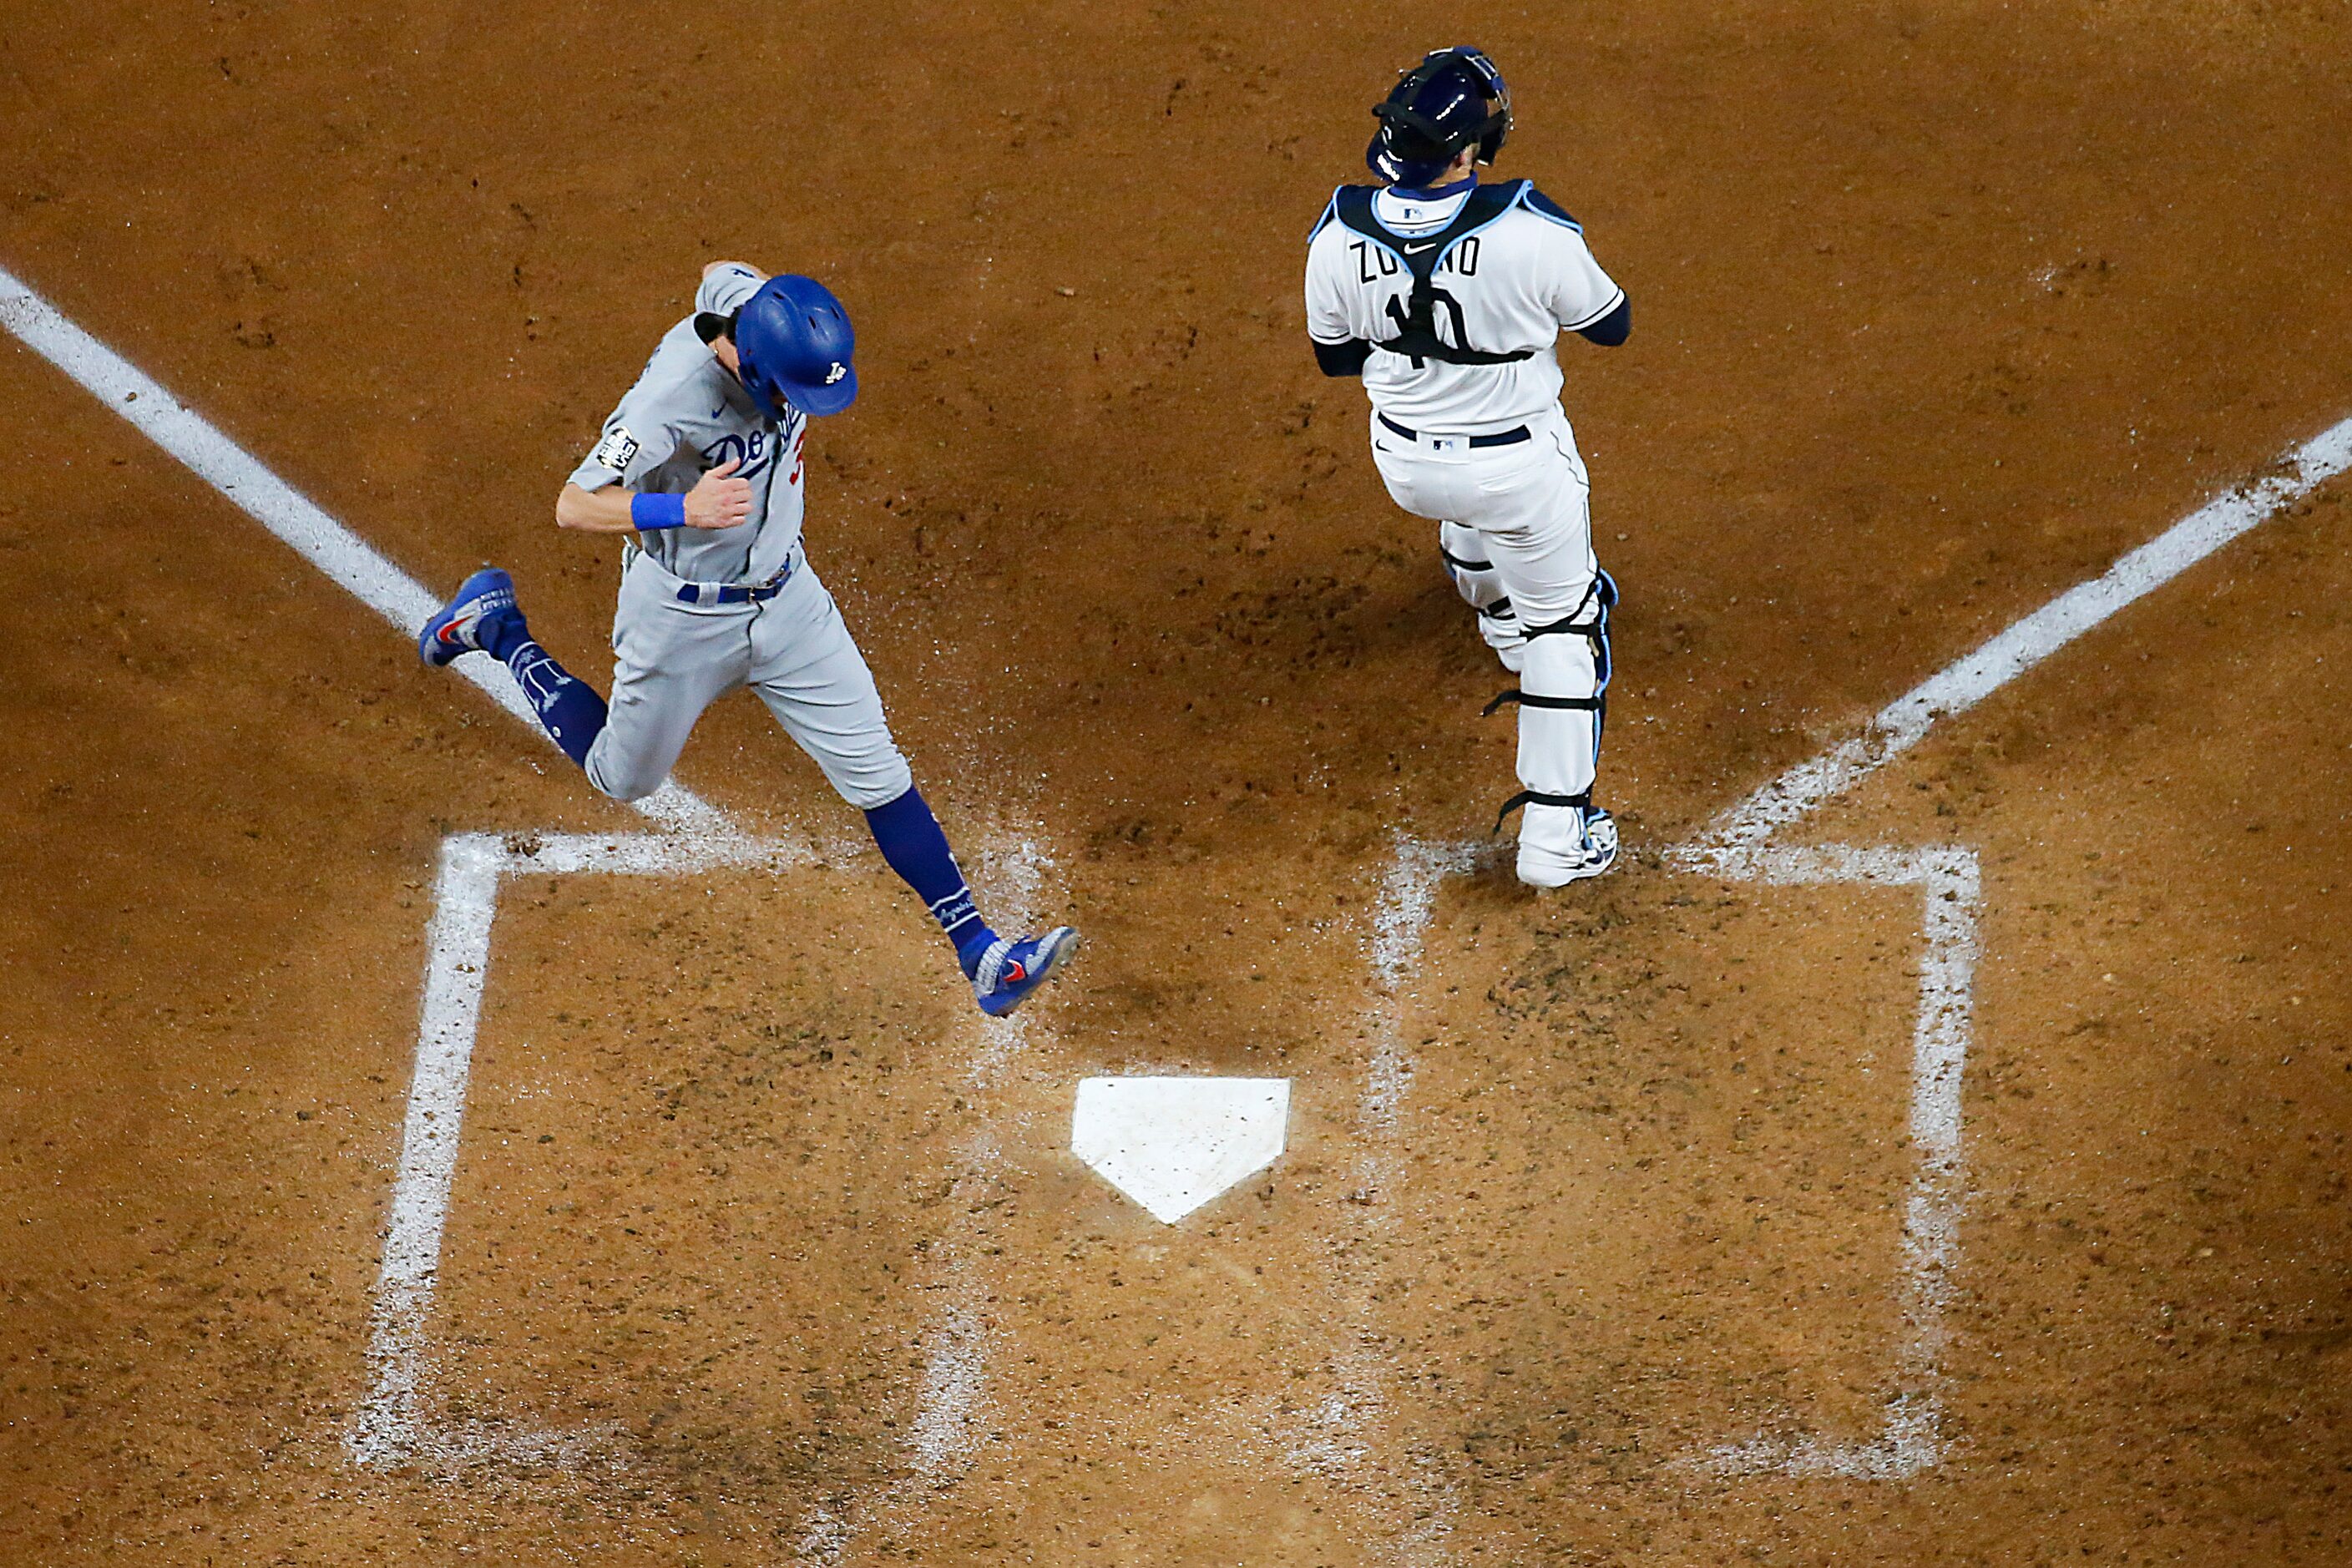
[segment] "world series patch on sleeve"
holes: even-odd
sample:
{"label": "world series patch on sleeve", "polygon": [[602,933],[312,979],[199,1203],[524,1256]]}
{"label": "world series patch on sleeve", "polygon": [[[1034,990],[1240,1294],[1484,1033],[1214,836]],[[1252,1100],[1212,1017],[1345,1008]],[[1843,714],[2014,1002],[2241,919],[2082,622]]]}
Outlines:
{"label": "world series patch on sleeve", "polygon": [[625,473],[630,463],[640,449],[640,444],[625,426],[616,426],[605,434],[592,454],[592,462],[618,473]]}

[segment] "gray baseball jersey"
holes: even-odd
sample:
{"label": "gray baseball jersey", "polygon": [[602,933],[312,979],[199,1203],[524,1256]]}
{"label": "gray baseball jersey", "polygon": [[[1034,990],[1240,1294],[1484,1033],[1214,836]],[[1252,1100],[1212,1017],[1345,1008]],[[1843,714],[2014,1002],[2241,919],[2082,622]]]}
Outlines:
{"label": "gray baseball jersey", "polygon": [[[606,420],[597,445],[569,479],[589,491],[619,483],[639,491],[684,494],[707,472],[732,458],[740,462],[733,476],[751,484],[751,507],[744,523],[726,530],[667,529],[636,534],[639,546],[677,577],[699,583],[742,584],[764,582],[784,567],[803,528],[803,451],[807,418],[789,408],[782,426],[768,419],[695,331],[691,314],[667,331],[637,379]],[[748,300],[764,279],[751,268],[732,264],[712,271],[697,290],[696,311],[728,314]]]}

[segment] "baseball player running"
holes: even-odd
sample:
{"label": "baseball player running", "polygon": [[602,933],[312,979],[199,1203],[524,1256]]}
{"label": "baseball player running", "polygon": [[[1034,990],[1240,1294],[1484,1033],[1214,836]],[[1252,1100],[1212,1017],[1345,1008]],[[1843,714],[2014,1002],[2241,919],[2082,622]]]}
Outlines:
{"label": "baseball player running", "polygon": [[1361,376],[1370,403],[1373,460],[1393,500],[1408,511],[1438,521],[1441,554],[1458,591],[1478,613],[1483,637],[1522,683],[1488,706],[1518,703],[1518,792],[1497,818],[1524,805],[1516,872],[1528,885],[1550,889],[1607,872],[1619,853],[1614,822],[1592,799],[1610,669],[1608,619],[1618,593],[1591,550],[1588,477],[1559,400],[1562,381],[1555,347],[1563,329],[1606,346],[1624,342],[1631,328],[1627,298],[1595,262],[1574,219],[1525,179],[1481,186],[1476,165],[1493,163],[1513,123],[1507,89],[1498,68],[1477,48],[1457,47],[1429,53],[1373,111],[1380,123],[1366,157],[1382,185],[1339,186],[1311,236],[1305,287],[1308,330],[1326,375]]}
{"label": "baseball player running", "polygon": [[424,627],[419,645],[425,664],[444,667],[467,652],[485,651],[507,664],[550,735],[603,794],[625,802],[649,795],[667,778],[700,712],[719,696],[749,684],[845,799],[862,809],[886,861],[921,896],[950,940],[984,1013],[1008,1014],[1072,955],[1078,935],[1066,925],[1032,937],[1001,938],[984,922],[948,844],[889,731],[876,684],[834,600],[805,558],[803,541],[804,443],[810,418],[841,413],[856,396],[851,323],[832,292],[806,276],[766,277],[737,262],[706,268],[693,314],[670,329],[558,497],[555,520],[562,528],[629,535],[614,624],[614,678],[610,706],[532,640],[506,571],[484,567]]}

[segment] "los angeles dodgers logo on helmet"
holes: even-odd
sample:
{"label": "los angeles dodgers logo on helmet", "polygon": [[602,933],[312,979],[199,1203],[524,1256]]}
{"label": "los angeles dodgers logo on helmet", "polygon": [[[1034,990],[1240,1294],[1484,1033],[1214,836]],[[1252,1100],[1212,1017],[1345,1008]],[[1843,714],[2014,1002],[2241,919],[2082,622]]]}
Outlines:
{"label": "los angeles dodgers logo on helmet", "polygon": [[784,274],[767,279],[736,314],[732,336],[740,359],[740,381],[768,416],[782,423],[788,406],[812,416],[828,416],[844,410],[856,398],[857,382],[853,362],[854,334],[845,310],[830,290],[812,278]]}
{"label": "los angeles dodgers logo on helmet", "polygon": [[1503,146],[1512,124],[1509,92],[1498,68],[1482,51],[1468,46],[1430,52],[1419,65],[1404,72],[1386,100],[1371,110],[1381,124],[1367,150],[1367,165],[1385,181],[1410,188],[1425,186],[1474,142],[1478,145],[1477,163],[1492,164]]}

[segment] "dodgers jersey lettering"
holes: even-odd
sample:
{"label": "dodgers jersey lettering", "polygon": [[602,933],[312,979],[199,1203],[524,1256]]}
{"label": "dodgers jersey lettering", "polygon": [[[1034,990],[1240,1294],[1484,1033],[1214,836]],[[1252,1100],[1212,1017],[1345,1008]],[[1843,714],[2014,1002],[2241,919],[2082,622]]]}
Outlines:
{"label": "dodgers jersey lettering", "polygon": [[[638,491],[685,494],[709,471],[731,459],[740,462],[733,476],[751,485],[751,506],[744,523],[727,530],[670,529],[637,533],[637,545],[677,576],[698,583],[761,583],[782,569],[802,532],[803,508],[802,450],[808,421],[792,409],[781,426],[768,419],[695,331],[691,315],[667,331],[641,374],[604,422],[599,443],[571,476],[571,482],[591,491],[618,483]],[[730,266],[715,270],[698,289],[696,312],[731,313],[756,291],[763,279],[747,267]]]}
{"label": "dodgers jersey lettering", "polygon": [[[1375,345],[1361,376],[1374,410],[1412,429],[1475,434],[1510,428],[1557,409],[1563,381],[1557,356],[1558,335],[1593,325],[1612,311],[1623,294],[1592,258],[1576,221],[1528,184],[1509,207],[1488,226],[1456,239],[1437,265],[1432,281],[1458,305],[1466,342],[1454,345],[1493,353],[1530,351],[1530,358],[1502,364],[1461,365],[1385,352],[1376,345],[1396,336],[1413,280],[1400,257],[1406,247],[1445,228],[1469,197],[1466,190],[1434,201],[1412,199],[1383,188],[1371,199],[1374,220],[1396,237],[1393,252],[1336,220],[1336,195],[1311,237],[1305,288],[1308,331],[1317,342],[1331,345],[1361,339]],[[1454,314],[1439,310],[1439,330],[1453,342]]]}

